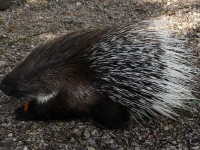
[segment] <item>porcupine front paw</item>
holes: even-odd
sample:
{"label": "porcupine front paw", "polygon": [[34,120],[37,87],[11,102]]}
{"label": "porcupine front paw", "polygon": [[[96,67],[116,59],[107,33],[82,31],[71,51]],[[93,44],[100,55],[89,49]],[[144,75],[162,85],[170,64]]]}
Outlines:
{"label": "porcupine front paw", "polygon": [[15,119],[20,121],[24,121],[33,120],[34,116],[32,112],[30,111],[24,111],[24,106],[22,106],[18,108],[14,111],[15,115]]}
{"label": "porcupine front paw", "polygon": [[36,116],[33,111],[29,110],[28,111],[24,111],[24,106],[22,106],[18,108],[13,112],[16,114],[15,119],[21,121],[35,120]]}
{"label": "porcupine front paw", "polygon": [[36,114],[34,110],[35,110],[35,102],[31,101],[29,104],[29,105],[26,109],[28,110],[25,110],[25,105],[22,106],[18,108],[14,111],[14,114],[16,114],[15,119],[18,120],[22,121],[35,120],[36,118]]}
{"label": "porcupine front paw", "polygon": [[25,105],[21,106],[14,110],[14,114],[19,114],[23,112],[24,112],[24,106]]}

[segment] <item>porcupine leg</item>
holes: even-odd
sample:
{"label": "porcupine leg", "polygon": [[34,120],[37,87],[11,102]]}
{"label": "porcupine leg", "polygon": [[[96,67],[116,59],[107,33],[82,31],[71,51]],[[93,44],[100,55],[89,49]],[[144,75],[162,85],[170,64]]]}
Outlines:
{"label": "porcupine leg", "polygon": [[40,120],[46,120],[53,119],[52,112],[52,110],[50,109],[52,105],[50,104],[48,103],[50,102],[44,103],[42,104],[37,102],[37,100],[33,100],[29,102],[28,110],[26,112],[24,109],[25,106],[24,105],[16,109],[14,112],[16,114],[15,119],[21,121]]}
{"label": "porcupine leg", "polygon": [[96,123],[100,125],[100,127],[102,127],[110,129],[120,128],[121,127],[129,121],[130,117],[130,115],[126,107],[125,107],[118,103],[113,102],[109,100],[104,100],[106,101],[100,101],[96,103],[96,105],[91,107],[91,108],[92,117]]}
{"label": "porcupine leg", "polygon": [[80,118],[85,116],[86,115],[82,112],[78,112],[77,110],[71,109],[69,105],[67,103],[63,103],[63,98],[58,96],[54,98],[48,101],[49,102],[40,103],[36,100],[33,100],[29,102],[29,106],[27,111],[24,111],[24,106],[22,106],[16,109],[15,112],[16,116],[16,120],[24,121],[33,120],[49,120],[53,119],[68,120],[76,118]]}

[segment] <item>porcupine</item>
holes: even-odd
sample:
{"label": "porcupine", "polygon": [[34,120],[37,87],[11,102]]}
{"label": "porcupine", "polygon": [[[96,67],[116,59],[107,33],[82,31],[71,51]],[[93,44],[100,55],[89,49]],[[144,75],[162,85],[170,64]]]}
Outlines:
{"label": "porcupine", "polygon": [[171,37],[166,31],[151,29],[153,23],[149,21],[116,27],[112,27],[99,30],[88,31],[83,33],[79,33],[75,32],[60,36],[39,46],[32,50],[28,57],[3,79],[1,83],[0,88],[6,95],[21,98],[31,99],[27,113],[23,110],[23,106],[16,109],[15,112],[17,120],[35,120],[58,119],[69,119],[77,117],[91,117],[98,124],[107,128],[117,128],[122,127],[131,120],[139,121],[144,117],[151,117],[161,114],[171,118],[177,115],[175,108],[183,108],[185,102],[189,99],[197,99],[196,92],[196,88],[199,82],[198,69],[195,65],[198,61],[198,57],[191,51],[187,50],[184,46],[179,46],[186,42],[186,40]]}

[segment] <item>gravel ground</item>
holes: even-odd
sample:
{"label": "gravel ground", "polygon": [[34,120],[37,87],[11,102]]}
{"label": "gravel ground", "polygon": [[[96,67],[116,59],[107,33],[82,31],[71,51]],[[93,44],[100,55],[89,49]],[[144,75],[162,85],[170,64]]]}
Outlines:
{"label": "gravel ground", "polygon": [[[110,26],[116,24],[122,24],[135,22],[149,19],[158,20],[163,20],[168,23],[164,28],[168,30],[173,30],[179,35],[189,38],[188,47],[199,54],[200,50],[200,0],[106,0],[28,0],[23,3],[15,2],[11,8],[0,12],[0,80],[9,72],[21,61],[29,54],[30,50],[40,43],[52,38],[62,33],[67,33],[77,30],[101,28],[105,26]],[[67,122],[63,121],[29,122],[19,122],[14,120],[13,110],[23,103],[15,99],[7,97],[0,91],[0,150],[7,150],[12,149],[16,150],[39,149],[73,149],[77,150],[82,149],[90,150],[101,149],[133,150],[156,149],[163,149],[172,150],[177,149],[182,150],[200,150],[200,104],[196,104],[193,113],[189,112],[179,112],[180,116],[174,120],[163,118],[157,118],[143,123],[139,125],[135,123],[130,124],[128,128],[121,130],[105,130],[95,127],[90,119],[80,120],[75,120]]]}

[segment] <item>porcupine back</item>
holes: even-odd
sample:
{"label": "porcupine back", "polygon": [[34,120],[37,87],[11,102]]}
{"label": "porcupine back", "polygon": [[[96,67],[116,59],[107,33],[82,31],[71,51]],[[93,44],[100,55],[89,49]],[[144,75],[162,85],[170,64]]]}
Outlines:
{"label": "porcupine back", "polygon": [[179,39],[170,37],[169,31],[164,31],[152,29],[153,23],[152,25],[148,22],[144,22],[138,24],[125,26],[109,32],[106,34],[96,43],[92,47],[89,51],[88,56],[90,67],[93,73],[92,75],[96,84],[103,92],[107,93],[108,97],[114,101],[120,103],[130,109],[130,113],[134,119],[138,120],[144,116],[149,116],[149,114],[155,116],[159,113],[171,118],[175,115],[177,115],[172,108],[177,108],[184,107],[184,103],[188,102],[189,99],[197,99],[195,95],[198,84],[199,86],[198,73],[199,71],[196,66],[198,59],[195,55],[195,53],[185,48],[186,39]]}

